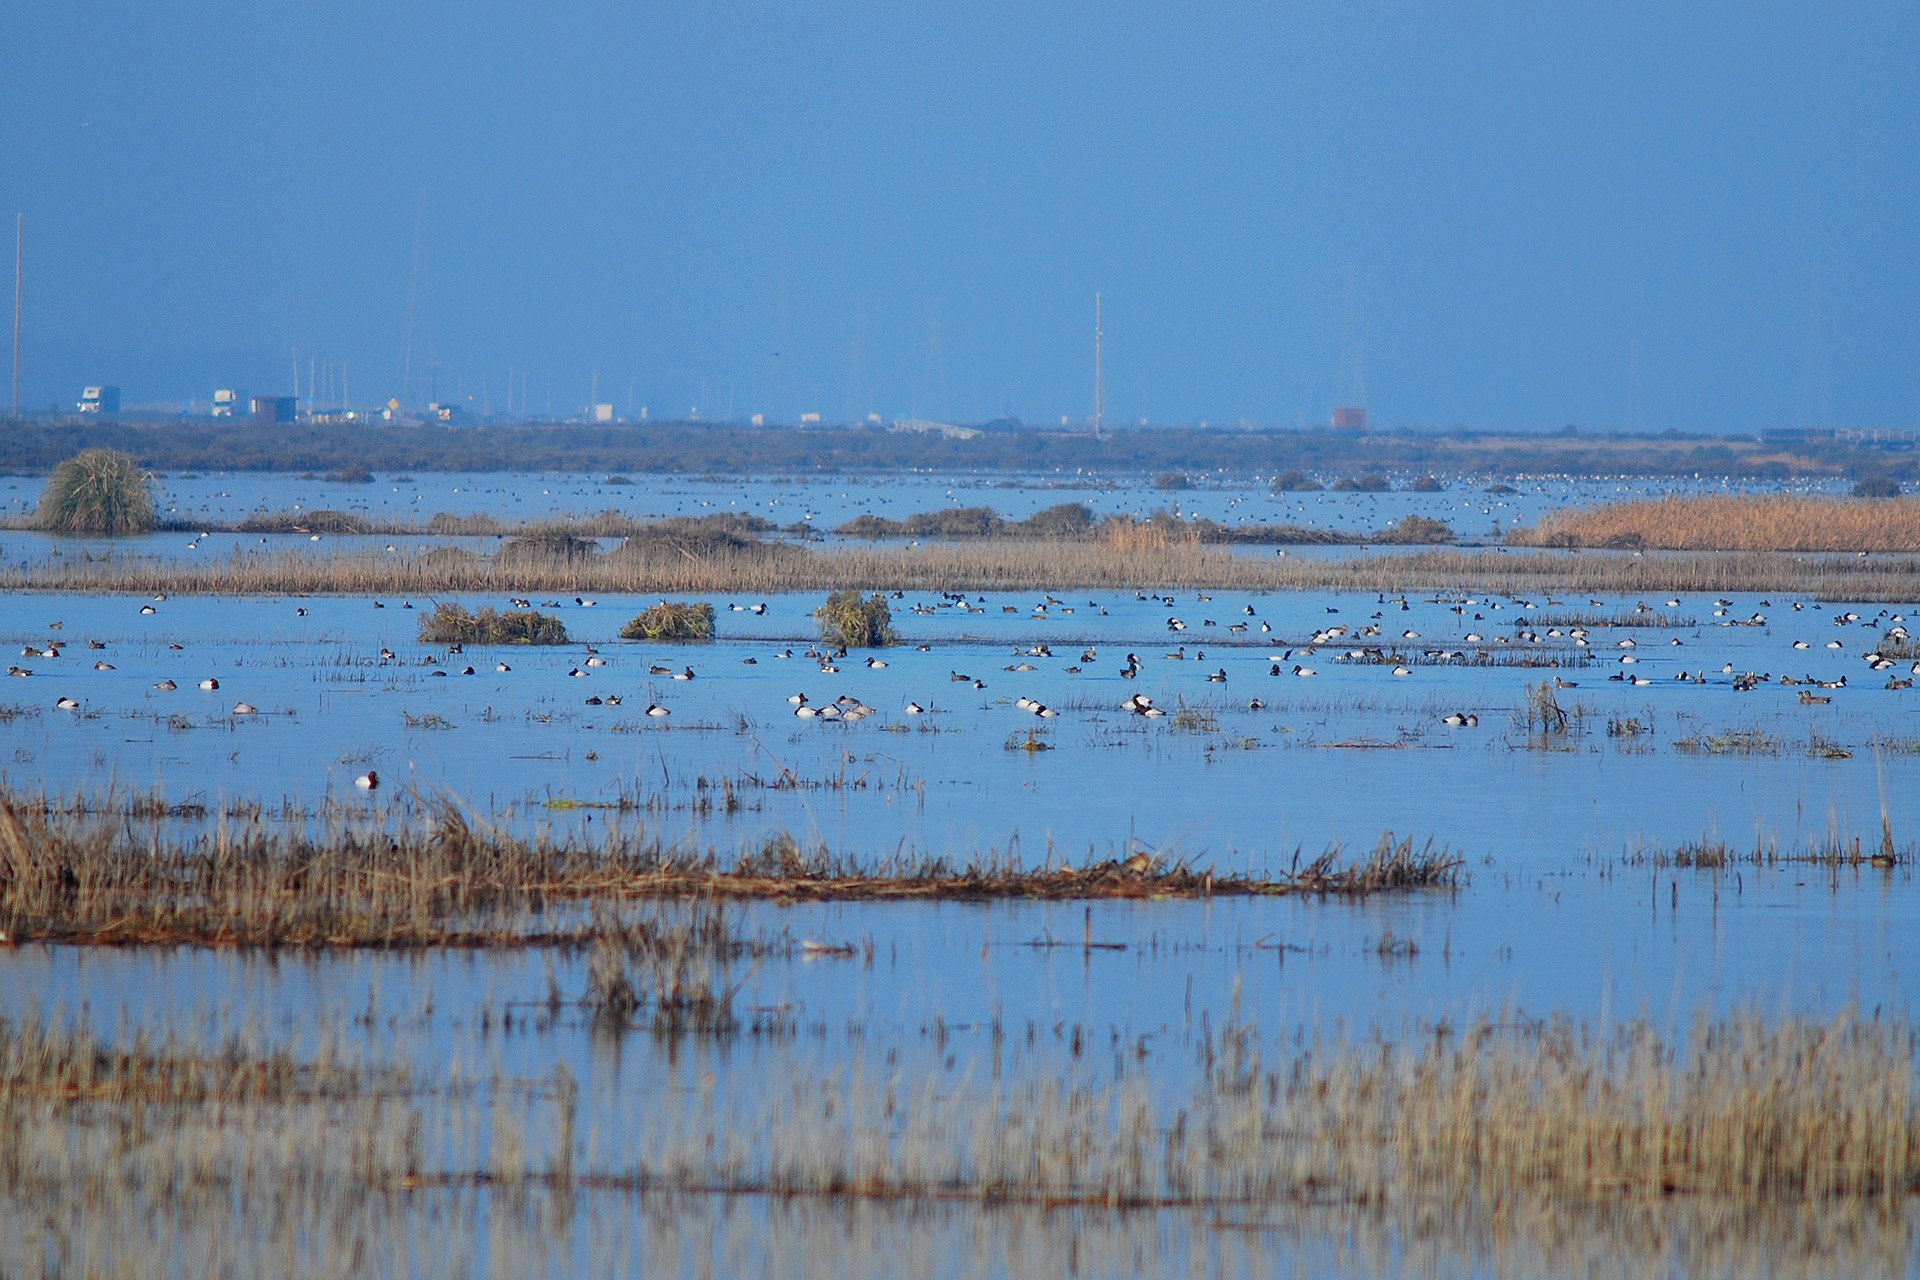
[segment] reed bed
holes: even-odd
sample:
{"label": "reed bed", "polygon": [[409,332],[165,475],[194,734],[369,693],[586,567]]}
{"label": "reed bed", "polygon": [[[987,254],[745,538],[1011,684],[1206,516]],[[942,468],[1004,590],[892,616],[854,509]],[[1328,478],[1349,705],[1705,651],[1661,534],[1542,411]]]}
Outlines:
{"label": "reed bed", "polygon": [[1508,541],[1514,545],[1541,547],[1596,547],[1740,551],[1920,553],[1920,499],[1862,501],[1796,494],[1667,496],[1550,513],[1535,526],[1510,530]]}
{"label": "reed bed", "polygon": [[779,836],[736,852],[671,843],[608,822],[595,837],[513,836],[472,820],[452,801],[428,801],[421,819],[337,812],[321,835],[220,817],[204,832],[191,835],[176,821],[138,831],[126,805],[108,800],[84,802],[0,792],[0,932],[14,939],[113,945],[172,942],[245,947],[387,947],[582,944],[599,935],[591,920],[554,923],[550,906],[658,899],[867,900],[1058,900],[1306,894],[1352,896],[1452,885],[1461,862],[1445,852],[1385,838],[1370,856],[1351,861],[1336,847],[1276,877],[1217,872],[1142,856],[1031,868],[998,851],[962,861],[904,852],[882,860],[860,859]]}
{"label": "reed bed", "polygon": [[[77,1264],[91,1250],[171,1259],[196,1274],[465,1274],[482,1239],[492,1266],[537,1270],[583,1243],[597,1257],[613,1224],[656,1216],[667,1235],[647,1272],[685,1266],[685,1223],[730,1215],[751,1226],[728,1254],[737,1270],[763,1249],[789,1275],[801,1250],[786,1229],[813,1219],[841,1261],[880,1216],[912,1274],[980,1274],[980,1245],[1044,1221],[1097,1245],[1075,1274],[1185,1271],[1147,1242],[1177,1236],[1195,1262],[1250,1231],[1249,1274],[1289,1274],[1291,1245],[1319,1233],[1373,1244],[1354,1274],[1434,1274],[1439,1260],[1474,1259],[1468,1274],[1896,1274],[1911,1257],[1912,1195],[1920,1185],[1920,1123],[1914,1087],[1916,1029],[1904,1021],[1845,1014],[1826,1020],[1726,1015],[1673,1039],[1642,1023],[1479,1021],[1411,1029],[1402,1040],[1330,1039],[1289,1051],[1239,1023],[1201,1037],[1198,1081],[1157,1099],[1139,1071],[1094,1080],[1067,1055],[981,1082],[859,1054],[839,1069],[798,1061],[652,1097],[643,1112],[598,1112],[563,1065],[536,1081],[457,1082],[396,1096],[380,1074],[327,1069],[321,1093],[256,1083],[299,1079],[284,1050],[264,1047],[224,1068],[235,1090],[194,1084],[221,1051],[177,1045],[156,1079],[154,1058],[79,1036],[8,1031],[32,1056],[27,1071],[0,1070],[0,1265],[25,1273],[58,1256],[85,1274],[140,1274],[112,1263]],[[1016,1258],[989,1253],[984,1274],[1017,1271]],[[956,1219],[961,1238],[922,1256]]]}
{"label": "reed bed", "polygon": [[403,553],[302,554],[241,552],[223,561],[202,564],[125,554],[62,556],[0,568],[0,590],[182,595],[623,593],[641,595],[759,595],[804,590],[875,589],[1001,591],[1092,589],[1320,590],[1382,592],[1453,590],[1521,595],[1576,591],[1617,594],[1771,592],[1847,601],[1909,600],[1920,595],[1920,556],[1814,556],[1780,553],[1678,553],[1638,556],[1569,552],[1445,549],[1344,560],[1240,554],[1180,540],[1144,525],[1136,532],[1092,542],[986,541],[913,547],[889,545],[814,548],[774,542],[699,551],[680,544],[629,543],[593,561],[512,565],[450,547]]}

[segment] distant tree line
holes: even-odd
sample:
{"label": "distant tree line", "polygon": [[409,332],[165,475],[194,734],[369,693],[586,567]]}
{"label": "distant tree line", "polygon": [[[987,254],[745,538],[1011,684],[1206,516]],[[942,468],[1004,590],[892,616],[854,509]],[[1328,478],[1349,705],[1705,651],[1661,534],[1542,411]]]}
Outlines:
{"label": "distant tree line", "polygon": [[1885,475],[1901,481],[1920,477],[1920,457],[1843,441],[1811,441],[1784,448],[1748,439],[1678,435],[1414,433],[1166,428],[1111,431],[1100,436],[1024,428],[994,429],[967,438],[873,427],[791,428],[692,423],[440,426],[292,424],[270,428],[210,422],[160,424],[71,420],[0,424],[0,471],[43,475],[82,448],[103,447],[126,452],[151,471],[268,471],[364,478],[368,472],[457,471],[534,471],[757,475],[864,472],[915,469],[958,472],[1135,472],[1158,476],[1166,487],[1204,483],[1207,471],[1372,475],[1385,470],[1480,474],[1665,475],[1693,473],[1783,479],[1801,475]]}

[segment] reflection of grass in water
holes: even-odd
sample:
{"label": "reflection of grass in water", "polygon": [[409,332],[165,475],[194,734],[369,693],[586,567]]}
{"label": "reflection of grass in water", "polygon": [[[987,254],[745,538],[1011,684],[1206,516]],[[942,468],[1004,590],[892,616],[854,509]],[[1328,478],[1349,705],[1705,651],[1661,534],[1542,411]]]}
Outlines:
{"label": "reflection of grass in water", "polygon": [[1781,739],[1756,726],[1748,729],[1729,729],[1716,734],[1690,733],[1673,741],[1673,750],[1683,754],[1733,755],[1750,756],[1774,756],[1780,753]]}
{"label": "reflection of grass in water", "polygon": [[[8,1031],[0,1035],[0,1107],[11,1136],[0,1170],[0,1267],[32,1274],[46,1256],[161,1254],[247,1274],[338,1273],[343,1250],[369,1267],[424,1275],[463,1274],[472,1260],[433,1241],[487,1240],[493,1263],[550,1259],[557,1248],[632,1258],[633,1237],[609,1225],[658,1219],[660,1270],[684,1260],[686,1224],[709,1210],[743,1225],[726,1256],[826,1257],[837,1275],[878,1238],[916,1258],[950,1221],[963,1224],[956,1250],[935,1249],[924,1263],[969,1275],[1019,1228],[1067,1231],[1113,1265],[1099,1274],[1172,1273],[1223,1231],[1281,1231],[1294,1248],[1323,1234],[1356,1242],[1355,1274],[1380,1274],[1397,1255],[1412,1275],[1440,1270],[1434,1252],[1539,1272],[1616,1274],[1883,1273],[1911,1248],[1906,1198],[1920,1177],[1920,1117],[1913,1094],[1915,1028],[1899,1019],[1843,1015],[1826,1022],[1738,1014],[1701,1022],[1677,1041],[1640,1022],[1601,1027],[1556,1020],[1436,1024],[1395,1040],[1327,1038],[1301,1050],[1234,1021],[1191,1038],[1199,1079],[1173,1094],[1154,1088],[1152,1056],[1107,1078],[1089,1069],[1082,1035],[1045,1044],[1016,1068],[980,1081],[870,1045],[839,1065],[786,1060],[652,1095],[643,1121],[601,1113],[607,1104],[558,1066],[545,1078],[395,1093],[400,1075],[297,1058],[280,1047],[119,1044]],[[1018,1042],[997,1020],[984,1030],[996,1045]]]}
{"label": "reflection of grass in water", "polygon": [[1620,856],[1622,865],[1659,869],[1670,867],[1716,870],[1732,866],[1818,865],[1831,867],[1870,866],[1886,869],[1916,861],[1914,847],[1897,848],[1890,822],[1884,822],[1880,834],[1869,839],[1832,832],[1815,844],[1790,848],[1775,835],[1760,835],[1751,847],[1740,848],[1712,835],[1670,846],[1638,846]]}

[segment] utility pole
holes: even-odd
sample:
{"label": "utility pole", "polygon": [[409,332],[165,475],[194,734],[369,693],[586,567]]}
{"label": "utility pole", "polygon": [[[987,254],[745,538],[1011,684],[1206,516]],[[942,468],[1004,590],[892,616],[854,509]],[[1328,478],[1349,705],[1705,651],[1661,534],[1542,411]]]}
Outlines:
{"label": "utility pole", "polygon": [[24,239],[24,213],[18,213],[16,219],[16,275],[14,297],[12,363],[12,384],[11,417],[17,421],[20,413],[20,353],[22,310],[23,251]]}
{"label": "utility pole", "polygon": [[1096,291],[1095,341],[1095,382],[1094,433],[1097,440],[1101,437],[1103,417],[1103,385],[1101,303],[1101,293]]}
{"label": "utility pole", "polygon": [[1641,358],[1641,346],[1638,339],[1631,339],[1628,345],[1628,383],[1627,404],[1624,429],[1627,434],[1643,433],[1646,428],[1642,397]]}

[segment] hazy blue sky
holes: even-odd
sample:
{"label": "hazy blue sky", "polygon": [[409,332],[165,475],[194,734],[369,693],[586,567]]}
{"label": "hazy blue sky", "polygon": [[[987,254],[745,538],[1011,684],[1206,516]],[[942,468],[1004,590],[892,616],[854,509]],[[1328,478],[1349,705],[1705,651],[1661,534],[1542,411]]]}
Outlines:
{"label": "hazy blue sky", "polygon": [[[508,367],[526,368],[533,409],[583,405],[595,370],[605,399],[666,414],[867,410],[973,420],[1010,410],[1039,422],[1091,412],[1093,294],[1105,294],[1107,419],[1323,421],[1337,389],[1344,268],[1354,269],[1371,410],[1387,424],[1618,427],[1628,418],[1628,344],[1638,341],[1646,424],[1735,431],[1829,413],[1842,424],[1913,426],[1920,413],[1920,10],[1895,4],[1129,5],[481,5],[339,0],[303,4],[0,2],[0,212],[27,215],[27,402],[70,400],[85,380],[119,381],[131,402],[205,400],[215,385],[286,391],[289,349],[346,366],[356,401],[399,391],[418,209],[425,207],[414,365],[503,409]],[[1810,270],[1822,278],[1827,393],[1807,373]]]}

